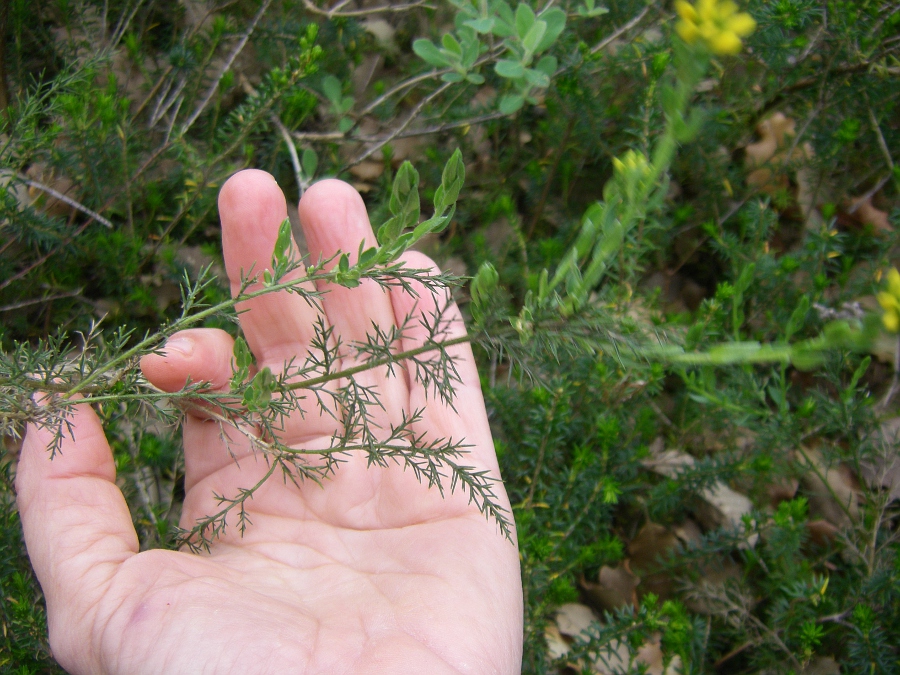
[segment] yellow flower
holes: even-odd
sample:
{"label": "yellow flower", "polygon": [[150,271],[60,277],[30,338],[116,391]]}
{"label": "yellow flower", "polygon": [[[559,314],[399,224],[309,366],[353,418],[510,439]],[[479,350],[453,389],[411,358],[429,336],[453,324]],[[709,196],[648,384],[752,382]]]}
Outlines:
{"label": "yellow flower", "polygon": [[884,310],[882,318],[884,326],[888,331],[896,333],[900,331],[900,273],[896,268],[892,268],[887,275],[887,290],[878,293],[877,297],[879,303]]}
{"label": "yellow flower", "polygon": [[614,178],[603,191],[608,200],[616,189],[622,197],[632,201],[645,191],[652,168],[646,156],[633,150],[629,150],[620,157],[613,158]]}
{"label": "yellow flower", "polygon": [[756,22],[749,13],[738,13],[738,6],[730,0],[698,0],[695,6],[684,0],[676,0],[675,7],[680,19],[675,29],[685,42],[693,44],[700,40],[714,53],[724,55],[738,54],[742,45],[741,38],[749,35],[756,29]]}
{"label": "yellow flower", "polygon": [[613,163],[615,171],[623,175],[632,174],[638,177],[644,177],[649,174],[651,169],[647,159],[642,153],[630,149],[620,158],[613,158]]}

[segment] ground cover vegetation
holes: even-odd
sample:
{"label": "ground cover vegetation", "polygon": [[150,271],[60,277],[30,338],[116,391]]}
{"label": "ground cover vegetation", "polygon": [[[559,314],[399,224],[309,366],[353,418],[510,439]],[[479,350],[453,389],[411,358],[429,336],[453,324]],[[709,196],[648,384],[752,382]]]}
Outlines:
{"label": "ground cover vegetation", "polygon": [[[900,274],[893,270],[900,222],[900,5],[886,1],[641,2],[458,0],[396,3],[306,0],[157,1],[153,0],[11,0],[0,7],[0,407],[0,672],[60,673],[49,652],[41,595],[22,546],[12,483],[24,423],[59,426],[76,393],[93,402],[104,421],[143,548],[187,545],[201,552],[235,513],[238,525],[257,485],[221,498],[222,509],[185,532],[177,527],[183,489],[178,422],[182,409],[201,400],[220,417],[275,428],[287,408],[330,397],[350,415],[332,447],[365,449],[374,463],[399,462],[427,482],[465,490],[503,534],[516,522],[525,589],[525,673],[900,673],[900,558],[898,554]],[[248,271],[242,297],[289,288],[316,301],[302,282],[450,285],[468,317],[513,513],[497,508],[489,479],[467,469],[462,444],[418,442],[407,419],[386,440],[372,430],[367,412],[379,399],[335,366],[326,327],[320,329],[321,358],[257,374],[244,341],[236,341],[231,395],[215,395],[198,383],[166,396],[141,379],[137,361],[183,327],[216,325],[237,334],[233,300],[224,283],[215,199],[228,175],[251,165],[274,173],[291,201],[320,176],[342,176],[364,193],[381,246],[320,261],[291,257],[287,220],[265,276]],[[454,363],[441,348],[443,325],[437,314],[424,349],[398,355],[391,349],[400,334],[374,333],[353,348],[365,368],[404,358],[439,397],[453,398]],[[339,452],[312,463],[275,441],[257,441],[275,479],[324,480],[339,467]],[[446,272],[433,278],[395,262],[411,246],[432,255]],[[36,390],[52,393],[40,408],[31,399]]]}

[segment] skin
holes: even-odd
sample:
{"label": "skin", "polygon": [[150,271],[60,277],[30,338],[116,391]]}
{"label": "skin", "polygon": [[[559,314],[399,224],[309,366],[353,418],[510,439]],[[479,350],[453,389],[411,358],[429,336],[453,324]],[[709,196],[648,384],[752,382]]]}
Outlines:
{"label": "skin", "polygon": [[[274,476],[247,505],[252,524],[242,538],[232,527],[204,555],[162,550],[140,551],[128,507],[115,482],[115,465],[99,419],[87,404],[74,414],[59,456],[49,459],[50,432],[30,426],[24,441],[15,484],[28,552],[46,597],[53,655],[70,673],[519,673],[522,647],[522,597],[517,548],[458,491],[443,498],[400,467],[368,468],[364,456],[354,453],[322,487],[306,481],[298,487]],[[418,299],[398,289],[387,292],[371,282],[354,289],[328,288],[319,310],[287,292],[262,296],[241,306],[240,324],[259,365],[278,371],[291,357],[304,361],[319,311],[345,342],[364,338],[373,321],[385,328],[412,312],[426,313],[440,301],[422,288]],[[385,369],[363,373],[360,382],[378,387],[385,405],[375,422],[387,428],[407,411],[425,409],[415,430],[430,438],[453,437],[472,445],[464,463],[500,476],[471,348],[465,344],[453,347],[461,377],[454,410],[444,405],[401,369],[391,378]],[[184,423],[185,499],[181,527],[219,509],[213,493],[229,495],[254,484],[267,468],[244,436],[232,428],[226,450],[219,423],[189,414]],[[242,271],[267,267],[280,223],[286,216],[286,201],[274,180],[266,173],[250,170],[237,173],[223,186],[219,199],[226,267],[234,290]],[[299,204],[300,221],[313,259],[376,243],[362,200],[350,186],[330,179],[310,187]],[[194,328],[171,337],[163,355],[146,356],[140,364],[147,379],[162,390],[177,391],[190,379],[224,390],[231,375],[232,338],[220,330]],[[280,439],[295,448],[325,448],[337,422],[327,414],[294,414]],[[398,348],[409,349],[424,340],[425,329],[413,330]],[[426,257],[412,252],[405,257],[410,267],[434,267]],[[465,334],[456,306],[452,335]],[[510,508],[502,483],[497,484],[498,501]]]}

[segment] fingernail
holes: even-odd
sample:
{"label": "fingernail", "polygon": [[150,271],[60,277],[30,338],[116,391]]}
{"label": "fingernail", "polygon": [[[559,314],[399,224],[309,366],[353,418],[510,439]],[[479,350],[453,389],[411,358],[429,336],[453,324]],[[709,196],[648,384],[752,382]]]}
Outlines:
{"label": "fingernail", "polygon": [[187,357],[191,356],[194,350],[194,344],[192,340],[184,337],[179,337],[168,340],[163,347],[167,353],[172,352]]}

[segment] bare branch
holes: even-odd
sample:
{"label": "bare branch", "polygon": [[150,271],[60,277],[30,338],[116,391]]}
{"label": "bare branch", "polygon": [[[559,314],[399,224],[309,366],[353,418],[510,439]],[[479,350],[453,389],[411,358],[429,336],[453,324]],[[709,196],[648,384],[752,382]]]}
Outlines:
{"label": "bare branch", "polygon": [[153,127],[164,117],[171,107],[180,96],[187,84],[187,78],[183,76],[179,79],[174,91],[171,90],[171,83],[169,83],[160,95],[156,105],[150,117],[148,124],[149,127]]}
{"label": "bare branch", "polygon": [[878,145],[884,157],[889,169],[893,172],[894,166],[894,162],[887,144],[884,137],[874,111],[870,104],[868,108],[869,117],[872,127],[878,141]]}
{"label": "bare branch", "polygon": [[214,81],[203,98],[179,131],[179,136],[183,136],[190,128],[206,108],[217,90],[222,79],[245,46],[260,20],[273,0],[263,0],[262,4],[238,42],[226,59]]}
{"label": "bare branch", "polygon": [[859,197],[855,199],[853,204],[847,209],[847,214],[852,214],[856,212],[861,205],[869,200],[887,184],[893,177],[893,172],[886,174],[875,183],[876,184]]}
{"label": "bare branch", "polygon": [[[145,0],[137,0],[129,12],[123,12],[117,25],[112,34],[109,45],[111,48],[115,48],[121,40],[128,28],[131,22]],[[103,24],[105,28],[106,22],[104,17]]]}
{"label": "bare branch", "polygon": [[[392,139],[413,137],[440,133],[462,127],[477,125],[490,121],[507,117],[504,113],[496,112],[479,116],[438,125],[409,130],[393,135]],[[337,131],[333,132],[294,132],[293,137],[298,140],[317,141],[323,141],[377,143],[382,140],[383,136],[354,136],[348,137],[342,132]]]}
{"label": "bare branch", "polygon": [[435,70],[412,77],[402,81],[390,88],[371,102],[359,112],[360,117],[364,116],[372,111],[395,94],[403,90],[411,87],[420,82],[435,78],[452,71],[451,67],[440,70]]}
{"label": "bare branch", "polygon": [[[412,77],[395,85],[376,98],[360,111],[359,116],[361,117],[372,112],[376,108],[395,94],[420,82],[442,76],[447,73],[453,72],[453,68],[444,68],[446,69],[435,70]],[[473,64],[472,69],[490,61],[501,53],[505,49],[501,47],[497,47],[481,57]]]}
{"label": "bare branch", "polygon": [[4,306],[0,306],[0,312],[4,312],[19,309],[36,304],[44,303],[59,299],[74,297],[80,297],[82,289],[79,289],[75,291],[65,293],[61,293],[40,298],[32,298],[32,299],[10,304]]}
{"label": "bare branch", "polygon": [[302,197],[304,190],[304,183],[298,154],[293,140],[290,133],[278,117],[277,115],[272,115],[271,120],[279,131],[287,147],[290,156],[299,193],[299,197]]}
{"label": "bare branch", "polygon": [[42,183],[33,180],[22,174],[17,174],[17,178],[27,185],[43,192],[51,196],[96,220],[108,228],[113,229],[113,223],[101,215],[68,196]]}
{"label": "bare branch", "polygon": [[643,10],[625,24],[616,30],[610,35],[592,48],[590,54],[595,54],[601,51],[620,36],[638,24],[646,15],[649,12],[650,6],[646,6]]}
{"label": "bare branch", "polygon": [[349,0],[343,0],[330,9],[326,10],[318,7],[310,0],[303,0],[305,6],[311,13],[326,17],[330,19],[337,17],[344,17],[344,18],[365,16],[383,13],[399,13],[417,8],[435,9],[434,5],[429,5],[423,0],[417,0],[413,2],[405,4],[392,4],[358,10],[342,11],[340,10],[349,3]]}
{"label": "bare branch", "polygon": [[355,158],[344,167],[343,170],[358,164],[366,159],[382,148],[385,145],[398,137],[406,128],[421,112],[427,105],[439,96],[450,87],[453,83],[444,83],[443,85],[421,100],[412,110],[405,121],[393,131],[390,135],[376,143]]}

